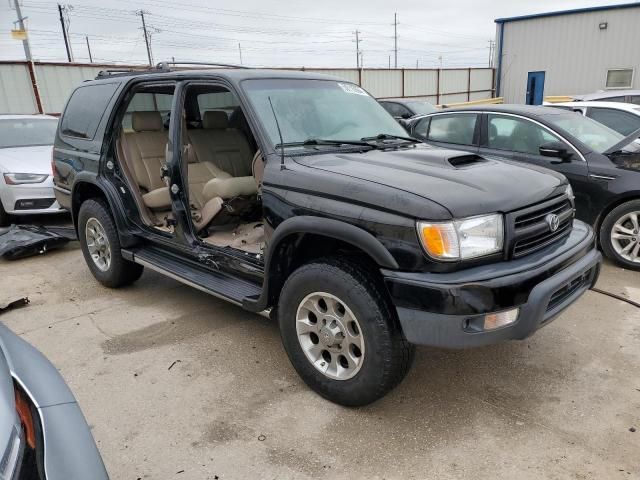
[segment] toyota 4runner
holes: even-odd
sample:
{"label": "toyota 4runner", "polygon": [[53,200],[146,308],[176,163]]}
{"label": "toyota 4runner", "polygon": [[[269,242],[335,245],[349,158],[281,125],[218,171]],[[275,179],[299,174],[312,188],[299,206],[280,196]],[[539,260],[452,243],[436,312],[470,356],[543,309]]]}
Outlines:
{"label": "toyota 4runner", "polygon": [[406,136],[405,131],[365,90],[347,81],[310,73],[232,68],[181,71],[164,64],[145,72],[105,72],[78,87],[70,97],[60,121],[52,156],[56,198],[71,212],[87,265],[97,280],[110,288],[134,283],[146,267],[254,312],[269,313],[278,320],[285,351],[302,379],[319,394],[342,405],[364,405],[381,397],[401,381],[411,365],[415,344],[454,348],[472,347],[526,337],[547,324],[596,282],[601,261],[591,228],[574,218],[574,197],[565,177],[545,169],[491,160],[463,152],[432,148]]}

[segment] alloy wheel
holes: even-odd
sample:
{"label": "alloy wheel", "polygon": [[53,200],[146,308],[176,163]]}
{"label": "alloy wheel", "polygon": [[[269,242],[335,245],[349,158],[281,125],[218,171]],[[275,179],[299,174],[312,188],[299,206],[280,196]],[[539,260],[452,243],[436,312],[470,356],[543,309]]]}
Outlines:
{"label": "alloy wheel", "polygon": [[109,270],[111,263],[111,248],[103,226],[95,217],[92,217],[86,222],[85,231],[86,244],[90,255],[94,263],[98,268],[99,270],[104,272]]}
{"label": "alloy wheel", "polygon": [[315,368],[327,377],[336,380],[347,380],[354,377],[362,366],[365,354],[365,344],[362,330],[356,317],[346,304],[337,297],[331,294],[323,292],[315,292],[306,296],[299,305],[296,315],[296,329],[299,343],[307,358]]}

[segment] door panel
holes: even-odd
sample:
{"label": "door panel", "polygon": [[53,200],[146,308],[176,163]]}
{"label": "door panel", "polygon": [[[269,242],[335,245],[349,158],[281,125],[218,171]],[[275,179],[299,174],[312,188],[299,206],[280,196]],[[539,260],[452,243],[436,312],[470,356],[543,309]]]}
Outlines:
{"label": "door panel", "polygon": [[543,102],[544,95],[545,71],[539,71],[537,72],[528,72],[526,95],[526,104],[531,105],[541,105]]}

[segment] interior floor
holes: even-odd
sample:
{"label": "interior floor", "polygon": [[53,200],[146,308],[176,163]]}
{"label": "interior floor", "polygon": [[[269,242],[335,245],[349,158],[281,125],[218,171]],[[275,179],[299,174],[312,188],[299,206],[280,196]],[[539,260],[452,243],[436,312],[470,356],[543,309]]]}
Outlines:
{"label": "interior floor", "polygon": [[257,254],[262,254],[265,240],[264,233],[264,226],[262,222],[253,222],[231,227],[227,230],[218,230],[213,232],[209,232],[209,236],[201,238],[205,242],[220,247],[230,247],[250,253]]}

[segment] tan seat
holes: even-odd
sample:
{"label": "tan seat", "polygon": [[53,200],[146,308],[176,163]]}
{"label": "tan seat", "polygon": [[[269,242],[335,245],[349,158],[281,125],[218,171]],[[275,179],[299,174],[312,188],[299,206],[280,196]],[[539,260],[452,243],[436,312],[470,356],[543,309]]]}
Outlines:
{"label": "tan seat", "polygon": [[189,139],[198,162],[209,162],[234,177],[252,176],[251,166],[253,157],[249,143],[243,133],[236,129],[228,128],[228,115],[222,111],[208,111],[203,114],[202,129],[195,129],[188,132]]}
{"label": "tan seat", "polygon": [[123,136],[123,149],[125,156],[125,160],[134,176],[138,185],[142,191],[142,198],[146,206],[153,209],[160,208],[158,199],[163,197],[162,189],[166,189],[166,185],[160,176],[161,168],[166,163],[166,154],[167,134],[164,130],[162,119],[160,113],[156,111],[139,111],[132,113],[132,124],[133,132],[126,132]]}

